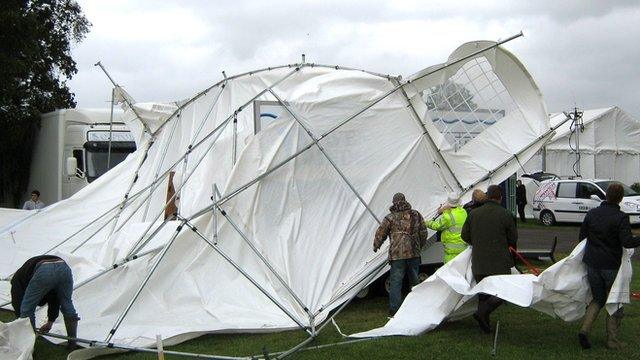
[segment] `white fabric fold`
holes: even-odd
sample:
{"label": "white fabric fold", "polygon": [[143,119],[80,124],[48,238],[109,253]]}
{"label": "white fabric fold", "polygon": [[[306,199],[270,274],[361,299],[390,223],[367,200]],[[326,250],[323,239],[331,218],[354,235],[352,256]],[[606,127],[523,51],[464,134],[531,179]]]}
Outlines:
{"label": "white fabric fold", "polygon": [[[569,256],[548,268],[537,277],[531,274],[489,276],[476,285],[471,270],[471,247],[446,264],[424,282],[414,287],[396,314],[385,326],[349,336],[357,338],[399,335],[414,336],[432,330],[447,318],[454,319],[470,315],[469,306],[463,306],[480,293],[495,295],[509,302],[522,307],[529,307],[565,321],[575,321],[584,315],[586,306],[592,298],[586,276],[586,269],[582,261],[586,240],[582,240]],[[633,250],[626,249],[623,253],[622,264],[607,301],[606,310],[611,315],[630,300],[629,285],[632,273],[630,260]]]}

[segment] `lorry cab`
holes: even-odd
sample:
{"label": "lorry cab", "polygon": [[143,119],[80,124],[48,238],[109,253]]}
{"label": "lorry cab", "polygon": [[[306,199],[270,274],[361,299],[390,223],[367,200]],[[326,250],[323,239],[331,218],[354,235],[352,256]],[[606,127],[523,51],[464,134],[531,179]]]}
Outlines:
{"label": "lorry cab", "polygon": [[[550,226],[558,222],[581,223],[589,210],[598,206],[605,200],[605,192],[612,180],[596,179],[553,179],[542,182],[533,199],[533,207],[534,217],[538,218],[545,225]],[[629,214],[631,224],[640,224],[640,195],[623,183],[624,191],[624,197],[620,205],[621,210]]]}
{"label": "lorry cab", "polygon": [[84,187],[124,160],[126,156],[136,150],[134,136],[120,119],[123,111],[115,111],[111,116],[111,110],[107,109],[63,109],[44,114],[41,118],[41,127],[36,137],[31,166],[28,191],[39,189],[42,201],[48,205],[70,197]]}

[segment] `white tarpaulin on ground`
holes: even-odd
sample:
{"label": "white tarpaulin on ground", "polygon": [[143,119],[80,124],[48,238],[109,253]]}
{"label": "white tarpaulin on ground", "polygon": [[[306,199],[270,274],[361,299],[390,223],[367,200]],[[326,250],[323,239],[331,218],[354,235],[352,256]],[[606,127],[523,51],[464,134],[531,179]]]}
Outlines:
{"label": "white tarpaulin on ground", "polygon": [[25,318],[21,318],[9,323],[0,322],[0,360],[31,360],[35,342],[35,334],[32,329],[29,319]]}
{"label": "white tarpaulin on ground", "polygon": [[[475,300],[478,293],[495,295],[513,304],[523,307],[529,307],[565,321],[574,321],[584,316],[585,309],[592,298],[586,275],[586,269],[582,261],[586,239],[574,249],[570,255],[545,270],[538,276],[530,274],[504,275],[491,276],[476,284],[471,269],[471,247],[446,264],[427,280],[413,288],[394,317],[383,327],[352,335],[350,337],[371,337],[401,335],[417,335],[433,329],[446,319],[469,315],[474,311],[477,304]],[[631,257],[633,250],[627,249],[623,254],[622,264],[607,301],[606,309],[611,315],[624,304],[630,302],[630,291],[629,286],[632,274]]]}
{"label": "white tarpaulin on ground", "polygon": [[[7,279],[28,257],[47,252],[61,256],[72,266],[76,287],[73,300],[80,315],[79,336],[135,346],[153,346],[157,333],[170,345],[209,332],[256,332],[305,327],[310,333],[326,320],[331,311],[350,298],[385,269],[387,248],[373,254],[372,237],[395,192],[404,192],[415,208],[430,216],[451,191],[468,194],[477,184],[499,183],[518,169],[516,157],[527,160],[552,135],[541,94],[525,68],[513,55],[490,41],[466,43],[455,51],[448,61],[405,79],[334,66],[304,63],[254,71],[225,79],[178,105],[138,104],[124,115],[138,139],[139,149],[119,165],[69,199],[53,205],[11,229],[13,241],[8,232],[0,233],[0,277]],[[178,219],[165,221],[167,210],[169,179],[179,198],[177,205]],[[469,129],[435,126],[435,116],[460,116]],[[1,294],[8,299],[8,281],[2,282]],[[60,320],[52,331],[64,334]],[[142,116],[148,132],[134,118]]]}

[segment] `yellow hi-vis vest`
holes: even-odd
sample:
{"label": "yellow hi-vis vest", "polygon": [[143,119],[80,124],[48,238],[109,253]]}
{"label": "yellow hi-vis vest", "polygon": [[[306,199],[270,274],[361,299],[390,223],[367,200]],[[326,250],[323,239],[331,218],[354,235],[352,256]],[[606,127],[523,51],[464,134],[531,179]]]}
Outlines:
{"label": "yellow hi-vis vest", "polygon": [[467,245],[461,238],[461,234],[462,228],[467,217],[467,212],[460,206],[454,208],[445,210],[438,218],[434,220],[426,221],[426,226],[433,230],[441,232],[441,241],[443,245],[445,256],[444,261],[445,263],[451,260],[461,252],[466,249]]}

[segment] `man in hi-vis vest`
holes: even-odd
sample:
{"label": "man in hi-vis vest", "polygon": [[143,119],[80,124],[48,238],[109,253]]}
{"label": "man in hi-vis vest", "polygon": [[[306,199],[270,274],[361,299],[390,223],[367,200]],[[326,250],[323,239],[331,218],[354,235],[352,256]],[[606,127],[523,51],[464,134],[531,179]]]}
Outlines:
{"label": "man in hi-vis vest", "polygon": [[461,205],[459,198],[456,194],[450,193],[446,203],[438,209],[439,216],[434,220],[427,221],[426,226],[433,230],[441,232],[440,239],[444,248],[444,262],[446,263],[466,249],[467,245],[461,238],[461,234],[462,228],[467,217],[467,213]]}

